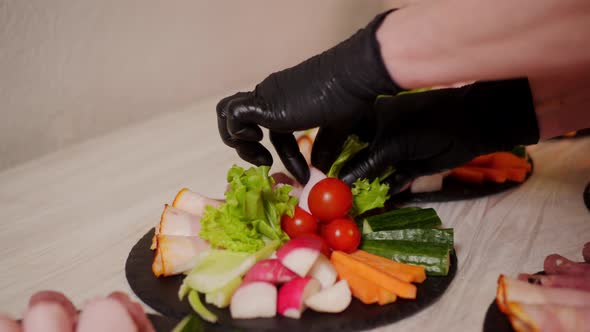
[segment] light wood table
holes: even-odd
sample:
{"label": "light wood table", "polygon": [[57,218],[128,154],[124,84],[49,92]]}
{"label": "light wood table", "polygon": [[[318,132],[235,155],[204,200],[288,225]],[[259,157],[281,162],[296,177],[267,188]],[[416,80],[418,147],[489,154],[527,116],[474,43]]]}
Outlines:
{"label": "light wood table", "polygon": [[[114,290],[130,291],[124,273],[124,264],[130,249],[140,237],[158,221],[164,203],[169,203],[179,189],[185,186],[209,196],[221,197],[225,187],[225,173],[233,163],[244,165],[233,151],[222,144],[217,134],[214,103],[220,98],[212,98],[181,111],[168,114],[67,149],[0,173],[0,305],[0,312],[21,316],[31,294],[41,289],[52,289],[64,292],[79,306],[94,296],[105,295]],[[515,275],[519,272],[541,271],[544,257],[552,253],[559,253],[573,259],[581,259],[581,248],[586,241],[590,241],[590,213],[583,204],[582,192],[590,177],[590,137],[546,142],[530,148],[536,167],[533,177],[518,189],[485,198],[451,203],[424,204],[436,208],[446,227],[454,227],[459,267],[454,282],[438,302],[420,313],[393,325],[377,329],[383,331],[412,329],[416,331],[480,331],[487,308],[494,298],[497,277],[501,273]],[[281,169],[277,161],[274,168]]]}

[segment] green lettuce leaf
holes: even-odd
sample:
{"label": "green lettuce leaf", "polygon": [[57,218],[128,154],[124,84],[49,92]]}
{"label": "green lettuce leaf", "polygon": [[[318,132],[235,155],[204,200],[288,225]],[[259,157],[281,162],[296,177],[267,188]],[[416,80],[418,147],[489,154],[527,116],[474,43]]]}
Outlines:
{"label": "green lettuce leaf", "polygon": [[329,177],[338,177],[340,171],[346,162],[348,161],[357,153],[368,146],[368,143],[363,142],[355,135],[350,135],[346,140],[343,146],[341,153],[332,165],[330,169],[326,175]]}
{"label": "green lettuce leaf", "polygon": [[233,251],[254,252],[264,247],[265,239],[278,240],[283,243],[289,239],[280,226],[281,217],[285,214],[292,216],[297,202],[296,198],[289,196],[292,187],[287,185],[273,189],[274,181],[268,174],[269,166],[252,167],[246,170],[234,165],[228,172],[227,179],[230,189],[225,193],[226,201],[217,208],[207,207],[201,221],[200,237],[210,242],[213,248],[223,248]]}
{"label": "green lettuce leaf", "polygon": [[373,209],[383,207],[385,203],[390,197],[388,194],[389,188],[389,184],[382,184],[378,177],[371,182],[367,179],[358,179],[353,185],[351,190],[353,195],[353,207],[351,213],[352,216],[356,216]]}

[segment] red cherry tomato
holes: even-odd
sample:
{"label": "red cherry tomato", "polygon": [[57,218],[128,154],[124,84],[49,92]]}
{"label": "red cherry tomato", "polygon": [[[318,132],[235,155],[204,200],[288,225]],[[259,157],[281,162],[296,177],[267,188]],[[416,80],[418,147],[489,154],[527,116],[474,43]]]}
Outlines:
{"label": "red cherry tomato", "polygon": [[353,198],[350,187],[342,181],[336,178],[326,178],[314,185],[310,191],[308,198],[308,205],[311,213],[321,221],[325,222],[346,216],[346,215],[352,206]]}
{"label": "red cherry tomato", "polygon": [[289,217],[288,215],[284,215],[281,219],[281,227],[287,234],[290,238],[294,238],[302,234],[307,233],[316,233],[318,229],[318,224],[316,219],[312,215],[308,213],[304,210],[296,206],[293,217]]}
{"label": "red cherry tomato", "polygon": [[355,223],[349,219],[340,218],[342,219],[336,219],[327,224],[323,230],[324,237],[330,248],[348,253],[354,252],[359,247],[361,236],[360,231]]}
{"label": "red cherry tomato", "polygon": [[313,233],[305,233],[298,236],[301,237],[306,237],[316,239],[322,242],[322,246],[320,250],[322,254],[329,258],[331,254],[331,250],[326,242],[326,240],[317,234]]}

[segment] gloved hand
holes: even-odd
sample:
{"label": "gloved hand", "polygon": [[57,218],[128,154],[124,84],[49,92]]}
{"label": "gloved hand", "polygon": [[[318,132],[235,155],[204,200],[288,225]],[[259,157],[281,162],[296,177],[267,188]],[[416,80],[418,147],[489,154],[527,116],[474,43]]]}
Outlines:
{"label": "gloved hand", "polygon": [[379,98],[374,105],[375,125],[374,136],[368,148],[362,151],[344,166],[340,173],[340,177],[349,184],[360,178],[372,178],[382,175],[390,166],[396,170],[389,180],[391,185],[391,193],[397,192],[412,179],[422,175],[426,175],[457,167],[480,155],[493,152],[510,150],[515,146],[521,144],[527,145],[537,143],[539,139],[539,131],[531,92],[527,78],[501,81],[481,82],[459,88],[434,90],[413,94],[404,94],[393,97]]}
{"label": "gloved hand", "polygon": [[340,151],[336,147],[341,147],[346,138],[365,118],[367,112],[372,112],[372,105],[376,97],[381,94],[396,94],[401,90],[390,77],[381,58],[379,45],[376,36],[376,31],[389,11],[378,16],[363,29],[338,45],[291,68],[272,74],[256,86],[253,92],[241,92],[221,100],[217,106],[218,128],[222,139],[225,144],[235,149],[241,158],[256,165],[272,165],[271,153],[259,143],[263,136],[260,126],[270,129],[270,139],[285,167],[303,184],[309,180],[309,168],[299,150],[292,132],[311,128],[320,127],[312,153],[312,164],[326,172]]}

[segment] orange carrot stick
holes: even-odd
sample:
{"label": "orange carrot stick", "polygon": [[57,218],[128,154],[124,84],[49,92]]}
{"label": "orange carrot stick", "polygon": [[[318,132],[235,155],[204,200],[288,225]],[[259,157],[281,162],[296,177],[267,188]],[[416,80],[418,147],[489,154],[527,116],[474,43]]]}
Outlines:
{"label": "orange carrot stick", "polygon": [[487,154],[485,155],[479,156],[475,158],[465,165],[474,166],[486,167],[492,164],[493,154]]}
{"label": "orange carrot stick", "polygon": [[378,293],[378,304],[383,305],[395,302],[397,298],[397,296],[393,293],[384,289],[385,288],[379,288]]}
{"label": "orange carrot stick", "polygon": [[507,179],[516,182],[521,183],[525,181],[527,171],[523,168],[506,168]]}
{"label": "orange carrot stick", "polygon": [[531,169],[531,166],[526,160],[515,155],[509,152],[497,152],[493,154],[492,163],[491,161],[490,167],[495,168],[525,168],[528,173]]}
{"label": "orange carrot stick", "polygon": [[484,174],[482,173],[466,167],[457,167],[451,171],[450,176],[453,178],[458,180],[462,182],[479,184],[483,183],[484,179]]}
{"label": "orange carrot stick", "polygon": [[467,166],[464,168],[482,173],[484,175],[484,179],[490,181],[498,183],[504,183],[507,179],[507,174],[505,170],[503,169],[490,168],[480,167],[475,167]]}
{"label": "orange carrot stick", "polygon": [[363,278],[345,265],[339,262],[334,261],[333,264],[337,272],[340,279],[347,281],[353,295],[355,297],[365,304],[370,304],[375,303],[379,301],[379,286]]}

